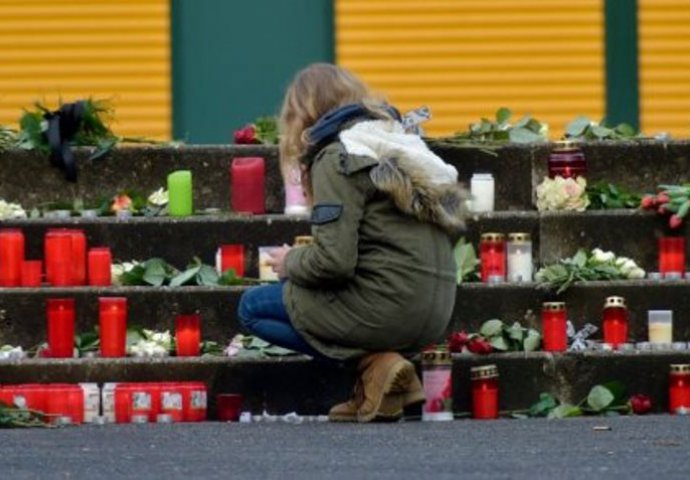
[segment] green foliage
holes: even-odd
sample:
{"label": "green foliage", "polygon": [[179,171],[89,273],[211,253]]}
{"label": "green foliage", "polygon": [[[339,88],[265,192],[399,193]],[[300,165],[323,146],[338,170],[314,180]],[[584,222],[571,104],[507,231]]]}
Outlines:
{"label": "green foliage", "polygon": [[607,126],[605,121],[597,123],[584,116],[579,116],[565,126],[565,138],[589,141],[608,140],[623,140],[639,138],[640,134],[630,125],[626,123],[622,123],[611,127]]}
{"label": "green foliage", "polygon": [[587,186],[586,191],[590,201],[588,209],[634,209],[639,208],[642,196],[641,194],[631,192],[622,187],[606,182],[601,182]]}
{"label": "green foliage", "polygon": [[559,419],[587,415],[614,415],[630,413],[630,408],[625,397],[625,388],[621,382],[615,381],[600,385],[594,385],[584,399],[576,405],[561,401],[553,395],[545,392],[540,394],[539,400],[535,403],[524,413],[520,412],[514,416],[521,418],[525,416],[530,417],[546,417],[550,419]]}
{"label": "green foliage", "polygon": [[466,242],[466,239],[462,236],[455,246],[453,252],[457,268],[457,283],[458,285],[465,281],[465,282],[480,281],[480,276],[478,270],[480,262],[477,257],[476,252],[472,244]]}
{"label": "green foliage", "polygon": [[295,355],[299,353],[276,345],[271,344],[260,338],[251,335],[241,336],[242,350],[241,348],[235,356],[239,358],[248,358]]}
{"label": "green foliage", "polygon": [[479,333],[495,350],[502,351],[524,351],[526,352],[538,350],[541,342],[541,336],[539,332],[533,329],[524,327],[518,322],[508,325],[499,319],[492,319],[483,323],[480,328]]}
{"label": "green foliage", "polygon": [[75,348],[77,349],[79,357],[83,357],[86,353],[99,351],[100,345],[100,338],[99,334],[98,327],[94,327],[93,330],[82,333],[75,335]]}
{"label": "green foliage", "polygon": [[43,420],[47,417],[43,413],[22,408],[19,408],[0,402],[0,428],[25,428],[34,427],[47,428],[50,426]]}
{"label": "green foliage", "polygon": [[274,145],[278,144],[278,131],[277,118],[274,116],[263,116],[256,119],[254,124],[255,128],[255,137],[263,144]]}

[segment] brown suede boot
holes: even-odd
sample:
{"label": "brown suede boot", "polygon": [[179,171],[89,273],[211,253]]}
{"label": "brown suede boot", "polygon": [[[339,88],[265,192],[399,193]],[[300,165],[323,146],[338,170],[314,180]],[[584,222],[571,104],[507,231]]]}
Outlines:
{"label": "brown suede boot", "polygon": [[[361,402],[358,402],[357,421],[362,422],[369,422],[376,419],[383,405],[387,394],[394,393],[399,394],[409,392],[410,386],[414,386],[415,380],[419,382],[413,365],[396,352],[384,352],[366,355],[360,362],[358,368],[360,372],[361,386]],[[398,419],[402,414],[402,408],[405,398],[400,395],[395,396],[400,398],[395,403],[400,406],[400,412],[396,412]],[[417,401],[418,392],[412,392],[410,399]],[[395,398],[390,394],[388,398]]]}
{"label": "brown suede boot", "polygon": [[[398,394],[385,395],[378,412],[373,420],[385,422],[390,422],[398,420],[403,415],[403,396]],[[328,415],[329,421],[334,422],[358,422],[358,405],[355,398],[351,398],[350,400],[336,405],[331,408]]]}

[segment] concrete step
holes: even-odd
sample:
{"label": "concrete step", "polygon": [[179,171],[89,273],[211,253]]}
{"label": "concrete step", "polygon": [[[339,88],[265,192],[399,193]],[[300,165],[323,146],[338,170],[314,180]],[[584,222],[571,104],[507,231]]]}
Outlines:
{"label": "concrete step", "polygon": [[[210,389],[210,409],[213,417],[215,393],[242,393],[245,398],[245,408],[256,413],[266,410],[273,413],[296,411],[303,414],[323,414],[335,403],[345,400],[350,394],[356,374],[354,364],[330,364],[314,361],[302,356],[280,358],[248,359],[212,357],[148,359],[37,359],[0,363],[0,376],[5,384],[55,382],[180,381],[204,381]],[[576,403],[586,396],[592,386],[614,380],[622,381],[630,393],[646,393],[653,398],[656,412],[666,411],[669,364],[690,363],[690,352],[658,353],[577,353],[555,354],[535,352],[495,354],[483,356],[468,354],[454,355],[453,368],[454,408],[456,412],[470,411],[470,368],[476,365],[497,364],[500,377],[500,408],[505,411],[527,408],[536,401],[541,392],[551,392],[563,401]]]}
{"label": "concrete step", "polygon": [[[202,334],[204,339],[224,343],[241,330],[236,317],[236,312],[240,297],[247,287],[113,287],[109,288],[74,287],[70,288],[22,288],[0,289],[0,344],[8,343],[28,348],[44,341],[46,337],[46,298],[75,297],[77,314],[77,331],[89,331],[98,323],[98,296],[124,296],[128,298],[129,324],[157,330],[173,330],[175,312],[199,311],[203,319]],[[543,301],[560,300],[567,303],[569,317],[578,328],[589,322],[600,326],[602,310],[606,296],[619,295],[626,298],[630,311],[630,336],[633,341],[647,341],[647,311],[654,309],[669,309],[674,311],[674,338],[679,341],[690,341],[690,281],[642,281],[591,282],[576,284],[559,297],[533,284],[513,284],[489,285],[481,283],[465,283],[458,287],[450,331],[459,330],[477,331],[483,322],[489,319],[498,318],[510,323],[518,321],[541,331],[540,309]],[[536,314],[536,319],[525,323],[525,315],[529,310]]]}
{"label": "concrete step", "polygon": [[[91,150],[86,148],[75,149],[81,176],[76,184],[65,182],[62,172],[49,167],[49,159],[34,152],[11,150],[0,155],[4,167],[0,172],[0,197],[10,201],[17,201],[30,208],[43,202],[69,201],[78,196],[90,202],[127,188],[145,194],[165,185],[167,174],[176,169],[191,169],[194,177],[194,201],[197,208],[229,208],[229,166],[233,158],[239,156],[263,156],[267,159],[266,192],[267,211],[277,213],[283,210],[283,189],[277,159],[277,147],[233,145],[210,146],[151,147],[143,146],[118,148],[105,158],[93,161],[87,160]],[[690,160],[690,141],[633,141],[629,142],[592,142],[582,146],[588,162],[588,181],[608,180],[635,190],[652,190],[658,183],[674,183],[686,181]],[[552,144],[511,145],[499,148],[492,153],[483,148],[455,146],[432,140],[429,144],[439,155],[458,169],[460,180],[467,183],[474,172],[493,172],[496,182],[496,209],[501,210],[523,210],[533,208],[533,189],[546,175],[546,163]]]}

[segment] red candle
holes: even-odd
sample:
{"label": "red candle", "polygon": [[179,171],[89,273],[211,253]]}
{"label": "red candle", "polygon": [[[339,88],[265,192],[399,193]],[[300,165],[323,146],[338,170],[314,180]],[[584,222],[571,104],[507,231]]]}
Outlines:
{"label": "red candle", "polygon": [[82,424],[84,414],[83,395],[83,391],[78,385],[70,384],[48,384],[46,387],[46,404],[45,413],[51,415],[50,422],[55,422],[58,416],[68,416],[74,424]]}
{"label": "red candle", "polygon": [[178,382],[160,383],[160,413],[169,414],[172,418],[173,422],[183,422],[183,409],[182,388]]}
{"label": "red candle", "polygon": [[189,356],[198,356],[200,352],[200,343],[201,339],[200,326],[200,314],[191,314],[189,315],[177,315],[175,321],[176,351],[178,357]]}
{"label": "red candle", "polygon": [[70,231],[66,229],[51,229],[46,233],[45,240],[45,256],[46,278],[49,283],[54,286],[71,286],[73,283],[73,260],[72,235]]}
{"label": "red candle", "polygon": [[616,296],[606,297],[603,314],[603,325],[604,343],[610,344],[615,348],[622,344],[627,342],[628,336],[628,311],[626,307],[624,298]]}
{"label": "red candle", "polygon": [[561,352],[567,350],[567,316],[565,303],[561,302],[544,302],[542,309],[543,339],[543,350],[548,351]]}
{"label": "red candle", "polygon": [[498,372],[496,365],[485,365],[487,366],[471,367],[472,391],[472,414],[474,419],[498,419],[499,411]]}
{"label": "red candle", "polygon": [[198,422],[205,421],[207,416],[207,386],[202,382],[186,382],[182,385],[183,405],[183,415],[184,421],[191,422]]}
{"label": "red candle", "polygon": [[48,389],[49,385],[41,384],[25,384],[21,385],[10,386],[11,396],[9,403],[11,405],[15,405],[19,407],[46,413],[46,405],[48,394]]}
{"label": "red candle", "polygon": [[21,286],[26,287],[41,287],[42,262],[39,260],[27,260],[22,263],[21,280]]}
{"label": "red candle", "polygon": [[86,236],[82,230],[69,230],[72,238],[72,277],[73,285],[86,285]]}
{"label": "red candle", "polygon": [[25,240],[22,231],[18,229],[0,229],[0,287],[15,287],[20,286],[22,265],[24,261],[25,247]]}
{"label": "red candle", "polygon": [[659,240],[659,270],[661,274],[676,273],[684,274],[685,270],[685,237],[661,237]]}
{"label": "red candle", "polygon": [[216,407],[218,420],[223,421],[238,421],[240,416],[243,400],[242,394],[218,394],[216,397]]}
{"label": "red candle", "polygon": [[491,276],[498,276],[505,279],[506,271],[506,249],[505,236],[500,233],[486,233],[481,235],[480,246],[481,278],[483,282],[487,282]]}
{"label": "red candle", "polygon": [[587,170],[586,160],[582,151],[577,144],[570,142],[557,142],[560,143],[550,154],[548,160],[548,173],[550,178],[554,178],[558,176],[565,178],[576,178],[580,176],[586,176]]}
{"label": "red candle", "polygon": [[130,423],[132,414],[131,409],[132,400],[131,399],[131,394],[132,394],[129,383],[120,383],[116,385],[114,393],[115,421],[117,423]]}
{"label": "red candle", "polygon": [[220,266],[220,272],[221,274],[229,269],[234,269],[235,273],[237,277],[244,277],[244,266],[245,262],[244,257],[244,245],[240,244],[230,244],[228,245],[221,245],[219,250]]}
{"label": "red candle", "polygon": [[151,409],[149,416],[149,422],[154,423],[157,421],[157,416],[161,411],[161,398],[160,400],[161,383],[155,382],[150,382],[146,384],[148,392],[150,393],[152,402]]}
{"label": "red candle", "polygon": [[671,414],[681,413],[686,415],[690,410],[690,365],[686,364],[674,364],[670,366],[669,389],[669,410]]}
{"label": "red candle", "polygon": [[92,286],[109,286],[112,284],[111,273],[112,257],[110,248],[106,247],[94,247],[89,250],[88,255],[88,284]]}
{"label": "red candle", "polygon": [[239,157],[233,159],[231,167],[231,200],[232,210],[239,213],[246,213],[261,214],[265,213],[265,195],[264,191],[265,177],[265,163],[263,158],[259,157]]}
{"label": "red candle", "polygon": [[59,299],[47,299],[48,339],[49,356],[53,358],[72,358],[74,354],[75,320],[75,300],[70,298],[63,298]]}
{"label": "red candle", "polygon": [[131,383],[126,387],[130,392],[130,413],[132,416],[137,415],[141,415],[150,418],[152,407],[152,396],[147,384],[145,383]]}
{"label": "red candle", "polygon": [[123,297],[101,297],[99,300],[99,317],[100,349],[102,357],[125,357],[127,313],[127,299]]}

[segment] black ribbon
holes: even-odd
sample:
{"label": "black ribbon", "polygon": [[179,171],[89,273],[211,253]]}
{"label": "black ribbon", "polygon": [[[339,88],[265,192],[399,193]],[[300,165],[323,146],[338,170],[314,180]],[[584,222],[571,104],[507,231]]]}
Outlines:
{"label": "black ribbon", "polygon": [[76,182],[77,178],[77,168],[74,155],[71,148],[71,142],[81,126],[84,115],[85,107],[85,101],[78,101],[73,103],[68,103],[61,106],[59,110],[45,113],[44,117],[48,124],[48,128],[45,134],[51,150],[50,161],[53,166],[64,170],[67,181]]}

